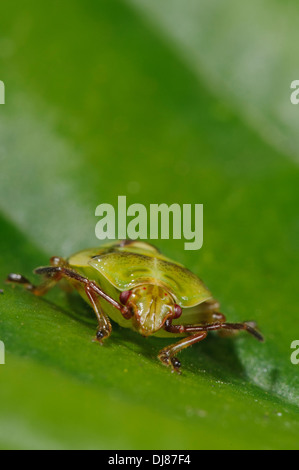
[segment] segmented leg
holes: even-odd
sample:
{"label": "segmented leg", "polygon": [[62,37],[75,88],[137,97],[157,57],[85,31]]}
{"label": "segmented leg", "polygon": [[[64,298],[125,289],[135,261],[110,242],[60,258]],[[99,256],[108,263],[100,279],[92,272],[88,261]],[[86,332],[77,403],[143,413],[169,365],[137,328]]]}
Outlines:
{"label": "segmented leg", "polygon": [[101,297],[118,309],[125,318],[130,318],[131,314],[126,306],[122,305],[108,295],[94,282],[82,276],[77,272],[69,267],[68,263],[62,258],[54,257],[50,259],[51,266],[38,268],[33,272],[45,276],[45,281],[37,286],[33,285],[23,276],[19,274],[10,274],[7,279],[7,282],[21,284],[35,295],[42,296],[59,281],[64,277],[76,287],[79,285],[83,287],[97,317],[99,325],[98,330],[95,338],[99,341],[111,334],[111,325],[109,319],[100,307],[98,300]]}
{"label": "segmented leg", "polygon": [[[6,281],[7,283],[21,284],[28,290],[37,296],[43,296],[60,281],[63,276],[58,270],[45,277],[45,281],[37,286],[33,285],[27,278],[22,275],[13,273],[9,274]],[[50,262],[51,266],[55,267],[62,266],[68,266],[67,262],[63,258],[55,257],[51,257]]]}
{"label": "segmented leg", "polygon": [[172,367],[172,369],[178,372],[181,365],[179,360],[174,355],[189,346],[204,339],[207,335],[208,331],[212,331],[224,329],[225,330],[245,330],[260,341],[264,340],[262,335],[256,330],[254,322],[232,323],[228,323],[224,321],[218,321],[209,324],[187,325],[173,325],[169,319],[164,326],[165,330],[172,333],[185,333],[190,335],[178,342],[161,350],[158,355],[158,357],[164,364]]}
{"label": "segmented leg", "polygon": [[171,322],[165,322],[165,329],[170,332],[175,333],[193,333],[203,331],[210,331],[223,329],[232,330],[245,330],[256,338],[260,341],[264,340],[262,335],[256,330],[254,326],[254,322],[231,323],[223,322],[215,322],[210,324],[188,325],[172,325]]}
{"label": "segmented leg", "polygon": [[93,290],[87,285],[85,287],[85,291],[90,302],[97,317],[98,322],[99,326],[96,335],[96,340],[102,343],[102,340],[110,336],[112,329],[111,323],[110,322],[108,316],[104,313],[99,304],[99,296],[95,294]]}
{"label": "segmented leg", "polygon": [[199,333],[187,337],[174,344],[164,348],[159,352],[158,357],[164,365],[171,366],[173,371],[180,373],[180,368],[181,364],[175,355],[183,349],[196,343],[202,340],[207,336],[207,332],[203,332]]}

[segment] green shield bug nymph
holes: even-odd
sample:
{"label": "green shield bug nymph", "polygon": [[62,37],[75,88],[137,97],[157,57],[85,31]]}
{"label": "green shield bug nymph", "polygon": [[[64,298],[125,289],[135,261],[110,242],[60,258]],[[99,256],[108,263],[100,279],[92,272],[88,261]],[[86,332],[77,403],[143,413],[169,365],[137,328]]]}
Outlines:
{"label": "green shield bug nymph", "polygon": [[219,304],[197,276],[180,264],[165,257],[153,246],[144,242],[128,240],[123,240],[80,252],[73,255],[66,260],[58,257],[51,257],[50,262],[51,266],[35,268],[35,273],[43,275],[45,279],[41,285],[34,286],[24,276],[17,274],[10,274],[6,281],[21,284],[36,295],[43,295],[59,281],[64,278],[91,304],[98,320],[97,340],[101,342],[110,335],[112,330],[110,318],[123,327],[130,328],[144,336],[179,337],[178,343],[163,348],[157,356],[163,364],[171,366],[172,370],[179,371],[181,362],[175,357],[181,350],[205,338],[210,330],[246,330],[262,342],[263,338],[255,328],[255,322],[227,323],[224,315],[219,312]]}

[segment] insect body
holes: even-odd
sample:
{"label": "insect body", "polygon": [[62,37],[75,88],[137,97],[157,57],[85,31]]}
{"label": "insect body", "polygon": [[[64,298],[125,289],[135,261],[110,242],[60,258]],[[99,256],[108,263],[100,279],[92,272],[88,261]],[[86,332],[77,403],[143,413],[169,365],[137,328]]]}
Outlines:
{"label": "insect body", "polygon": [[227,323],[224,315],[218,311],[219,305],[199,278],[180,264],[169,259],[162,255],[157,248],[145,242],[126,240],[75,253],[68,260],[54,256],[50,260],[51,266],[36,268],[35,273],[43,275],[45,279],[41,285],[34,286],[24,276],[17,274],[9,274],[7,281],[22,284],[36,295],[43,295],[59,281],[64,278],[91,304],[98,320],[97,340],[101,342],[112,333],[111,319],[126,328],[130,328],[144,336],[179,337],[178,342],[161,350],[158,355],[161,362],[176,371],[180,371],[180,362],[176,356],[181,350],[205,338],[208,332],[214,330],[246,330],[259,340],[263,340],[261,334],[256,330],[254,322]]}

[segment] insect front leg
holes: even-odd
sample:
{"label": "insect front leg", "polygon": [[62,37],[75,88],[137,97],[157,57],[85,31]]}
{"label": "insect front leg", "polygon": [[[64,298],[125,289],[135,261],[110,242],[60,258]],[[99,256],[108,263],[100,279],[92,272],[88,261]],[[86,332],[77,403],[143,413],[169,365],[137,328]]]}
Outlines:
{"label": "insect front leg", "polygon": [[[24,288],[31,292],[37,296],[43,296],[61,280],[63,276],[59,270],[49,273],[44,273],[45,278],[43,282],[37,286],[33,284],[24,276],[20,274],[12,273],[9,274],[6,280],[7,283],[20,284],[24,286]],[[52,267],[65,267],[69,265],[66,260],[60,257],[55,256],[50,259],[50,263]]]}
{"label": "insect front leg", "polygon": [[171,366],[173,371],[180,373],[180,368],[181,364],[179,360],[177,359],[176,354],[183,349],[196,343],[202,340],[207,336],[207,332],[203,331],[187,337],[174,344],[164,348],[159,352],[158,357],[164,365]]}
{"label": "insect front leg", "polygon": [[79,290],[84,289],[88,299],[90,302],[97,317],[99,325],[96,336],[96,338],[99,342],[110,335],[112,330],[111,324],[108,318],[100,306],[99,299],[101,297],[118,309],[125,318],[130,318],[131,314],[127,307],[121,304],[107,294],[94,282],[82,276],[77,272],[71,268],[65,260],[54,256],[50,261],[52,266],[42,267],[35,269],[35,273],[45,276],[45,282],[37,286],[33,285],[24,276],[17,274],[10,274],[7,279],[8,282],[16,283],[24,285],[25,288],[36,295],[43,295],[59,281],[63,278],[69,281],[72,286]]}
{"label": "insect front leg", "polygon": [[167,347],[160,351],[158,357],[164,364],[172,366],[173,370],[179,371],[180,365],[180,361],[175,356],[176,353],[189,346],[203,339],[207,336],[208,331],[218,331],[222,329],[231,331],[236,330],[245,330],[261,342],[265,340],[258,330],[256,330],[254,322],[233,323],[229,323],[222,321],[218,321],[209,324],[187,325],[173,325],[171,320],[167,320],[164,326],[164,329],[169,332],[174,333],[188,334],[188,337],[171,346]]}
{"label": "insect front leg", "polygon": [[99,301],[99,296],[93,291],[89,285],[85,285],[85,291],[87,296],[90,302],[97,317],[98,322],[99,326],[96,335],[96,340],[102,343],[102,340],[110,336],[112,329],[112,327],[108,317],[103,311],[100,306]]}

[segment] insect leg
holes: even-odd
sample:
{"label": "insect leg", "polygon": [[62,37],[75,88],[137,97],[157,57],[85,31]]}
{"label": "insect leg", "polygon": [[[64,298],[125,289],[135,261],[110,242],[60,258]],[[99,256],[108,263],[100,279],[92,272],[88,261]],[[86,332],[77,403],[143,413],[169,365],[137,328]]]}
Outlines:
{"label": "insect leg", "polygon": [[110,303],[121,312],[124,318],[130,318],[131,314],[126,306],[122,305],[108,295],[94,282],[82,276],[77,272],[71,269],[68,264],[63,258],[54,257],[50,259],[51,266],[38,268],[33,271],[37,274],[43,275],[46,279],[44,282],[37,286],[31,284],[29,280],[20,274],[10,274],[7,279],[7,282],[22,284],[26,289],[39,296],[43,295],[59,281],[63,278],[66,278],[76,288],[83,287],[97,317],[99,325],[96,336],[96,339],[101,342],[102,339],[108,337],[111,333],[112,329],[111,324],[108,318],[101,308],[98,300],[100,296]]}
{"label": "insect leg", "polygon": [[224,329],[231,330],[245,330],[253,336],[259,341],[263,342],[264,340],[263,336],[262,335],[256,328],[256,324],[254,322],[246,321],[248,322],[238,323],[222,323],[221,327]]}
{"label": "insect leg", "polygon": [[165,330],[172,333],[185,333],[191,335],[174,344],[163,349],[159,352],[158,357],[164,364],[169,365],[179,373],[180,361],[175,356],[176,353],[189,346],[204,339],[209,331],[225,329],[230,330],[245,330],[247,331],[260,341],[264,340],[262,335],[255,329],[255,325],[253,322],[233,323],[229,323],[222,321],[208,324],[188,325],[172,325],[171,320],[166,320],[164,327]]}
{"label": "insect leg", "polygon": [[112,327],[108,317],[103,311],[100,306],[98,300],[99,296],[95,294],[93,290],[91,289],[89,285],[85,285],[85,291],[87,296],[90,302],[97,317],[99,326],[96,335],[96,340],[101,343],[103,339],[109,337],[112,331]]}
{"label": "insect leg", "polygon": [[225,329],[228,330],[245,330],[256,338],[260,341],[264,341],[264,339],[260,332],[255,328],[255,324],[252,322],[232,323],[222,322],[215,322],[210,324],[188,325],[172,325],[170,321],[167,321],[164,326],[165,330],[174,333],[193,333],[203,331],[209,331]]}
{"label": "insect leg", "polygon": [[179,360],[174,356],[183,349],[196,343],[204,339],[207,335],[207,331],[203,331],[187,337],[172,345],[168,346],[164,348],[159,352],[158,357],[162,363],[168,366],[171,366],[173,371],[180,373],[180,368],[181,364]]}
{"label": "insect leg", "polygon": [[77,272],[69,267],[68,263],[63,258],[53,257],[50,260],[51,266],[37,268],[33,271],[37,274],[42,275],[46,278],[45,282],[37,286],[33,285],[28,279],[21,275],[12,273],[8,275],[6,282],[22,284],[26,289],[39,296],[43,295],[61,279],[65,278],[71,282],[76,288],[79,284],[84,288],[91,302],[93,303],[90,297],[90,292],[93,296],[100,296],[120,311],[120,313],[127,319],[132,317],[131,313],[127,307],[121,304],[104,292],[94,281],[90,281],[89,279],[82,276]]}
{"label": "insect leg", "polygon": [[[12,273],[9,274],[6,280],[7,283],[21,284],[28,290],[34,294],[34,295],[41,296],[45,295],[51,288],[55,286],[62,277],[61,273],[58,270],[49,274],[45,273],[45,280],[40,285],[36,286],[30,282],[27,278],[20,274]],[[50,259],[50,263],[52,267],[64,266],[68,265],[66,261],[62,258],[61,258],[55,256]]]}

